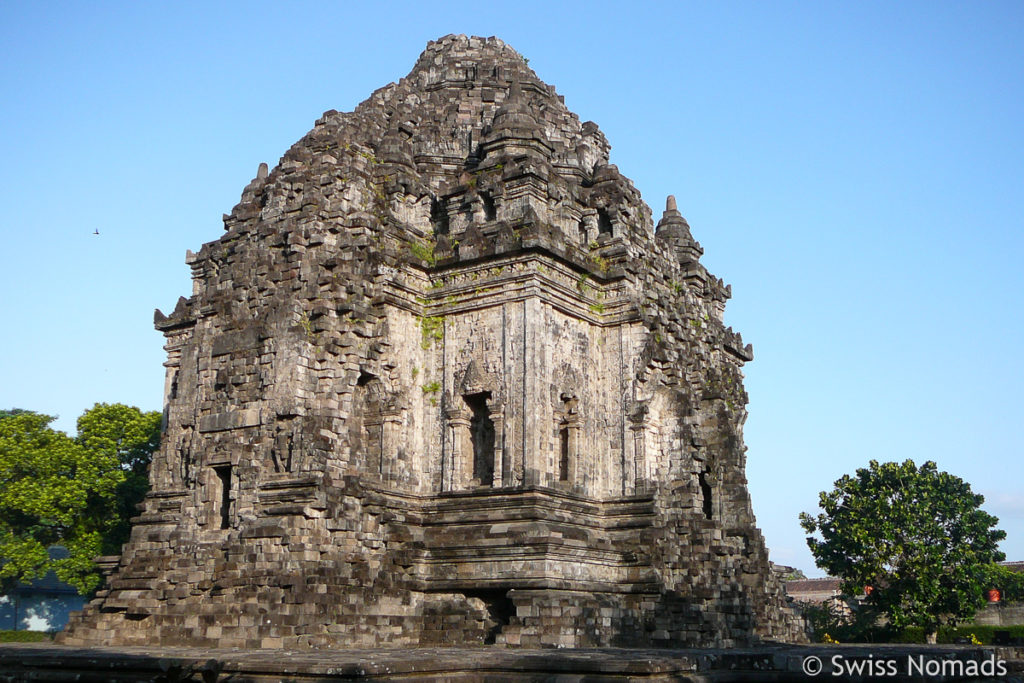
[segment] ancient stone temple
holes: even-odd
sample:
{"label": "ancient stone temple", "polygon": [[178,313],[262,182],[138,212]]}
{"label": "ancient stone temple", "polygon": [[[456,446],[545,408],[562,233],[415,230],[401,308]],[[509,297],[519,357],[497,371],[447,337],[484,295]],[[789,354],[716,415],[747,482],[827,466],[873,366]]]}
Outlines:
{"label": "ancient stone temple", "polygon": [[745,480],[743,364],[753,353],[721,320],[730,289],[700,265],[701,250],[671,196],[657,223],[631,182],[609,163],[609,144],[594,122],[581,122],[515,51],[499,40],[450,36],[429,44],[408,76],[381,89],[350,113],[326,112],[271,170],[262,165],[216,239],[189,256],[194,292],[154,322],[167,338],[165,434],[151,468],[152,489],[105,590],[73,620],[62,641],[69,644],[187,644],[251,647],[359,647],[483,643],[529,646],[720,646],[800,638],[755,526]]}

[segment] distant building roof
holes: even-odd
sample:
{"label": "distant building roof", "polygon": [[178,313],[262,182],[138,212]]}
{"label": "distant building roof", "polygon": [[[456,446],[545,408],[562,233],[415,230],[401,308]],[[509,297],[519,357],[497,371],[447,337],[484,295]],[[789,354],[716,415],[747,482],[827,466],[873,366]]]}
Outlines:
{"label": "distant building roof", "polygon": [[784,582],[787,594],[795,600],[802,602],[822,602],[840,594],[840,579],[831,577],[812,579],[804,579]]}

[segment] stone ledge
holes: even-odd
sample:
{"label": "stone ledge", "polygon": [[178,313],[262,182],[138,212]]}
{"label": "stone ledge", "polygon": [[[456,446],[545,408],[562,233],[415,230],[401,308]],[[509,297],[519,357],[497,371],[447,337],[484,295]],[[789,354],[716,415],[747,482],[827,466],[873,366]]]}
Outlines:
{"label": "stone ledge", "polygon": [[[352,650],[255,650],[160,647],[79,648],[49,644],[0,644],[0,681],[179,681],[253,683],[288,680],[298,682],[357,680],[536,681],[688,681],[699,683],[801,681],[867,681],[871,675],[833,675],[827,667],[835,655],[851,662],[897,661],[898,673],[879,677],[887,681],[920,681],[924,680],[1024,682],[1024,648],[890,645],[789,646],[779,645],[732,649],[584,649],[516,650],[497,647]],[[1005,675],[928,677],[907,671],[907,660],[931,662],[1005,662]],[[804,674],[801,667],[808,656],[825,662],[826,670],[815,677]]]}

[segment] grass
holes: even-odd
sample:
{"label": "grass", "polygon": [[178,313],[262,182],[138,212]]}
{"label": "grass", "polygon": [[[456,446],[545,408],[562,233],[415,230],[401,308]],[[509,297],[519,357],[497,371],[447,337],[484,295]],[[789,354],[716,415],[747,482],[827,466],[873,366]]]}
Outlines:
{"label": "grass", "polygon": [[9,643],[44,642],[52,639],[52,635],[45,632],[25,630],[0,630],[0,643]]}

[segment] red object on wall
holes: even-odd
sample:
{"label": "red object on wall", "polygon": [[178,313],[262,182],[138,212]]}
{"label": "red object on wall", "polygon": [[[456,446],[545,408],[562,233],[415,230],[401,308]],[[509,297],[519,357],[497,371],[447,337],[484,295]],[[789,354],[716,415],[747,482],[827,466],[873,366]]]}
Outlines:
{"label": "red object on wall", "polygon": [[1001,598],[1001,594],[1000,590],[996,589],[991,589],[987,591],[986,596],[989,603],[996,603],[1000,602]]}

